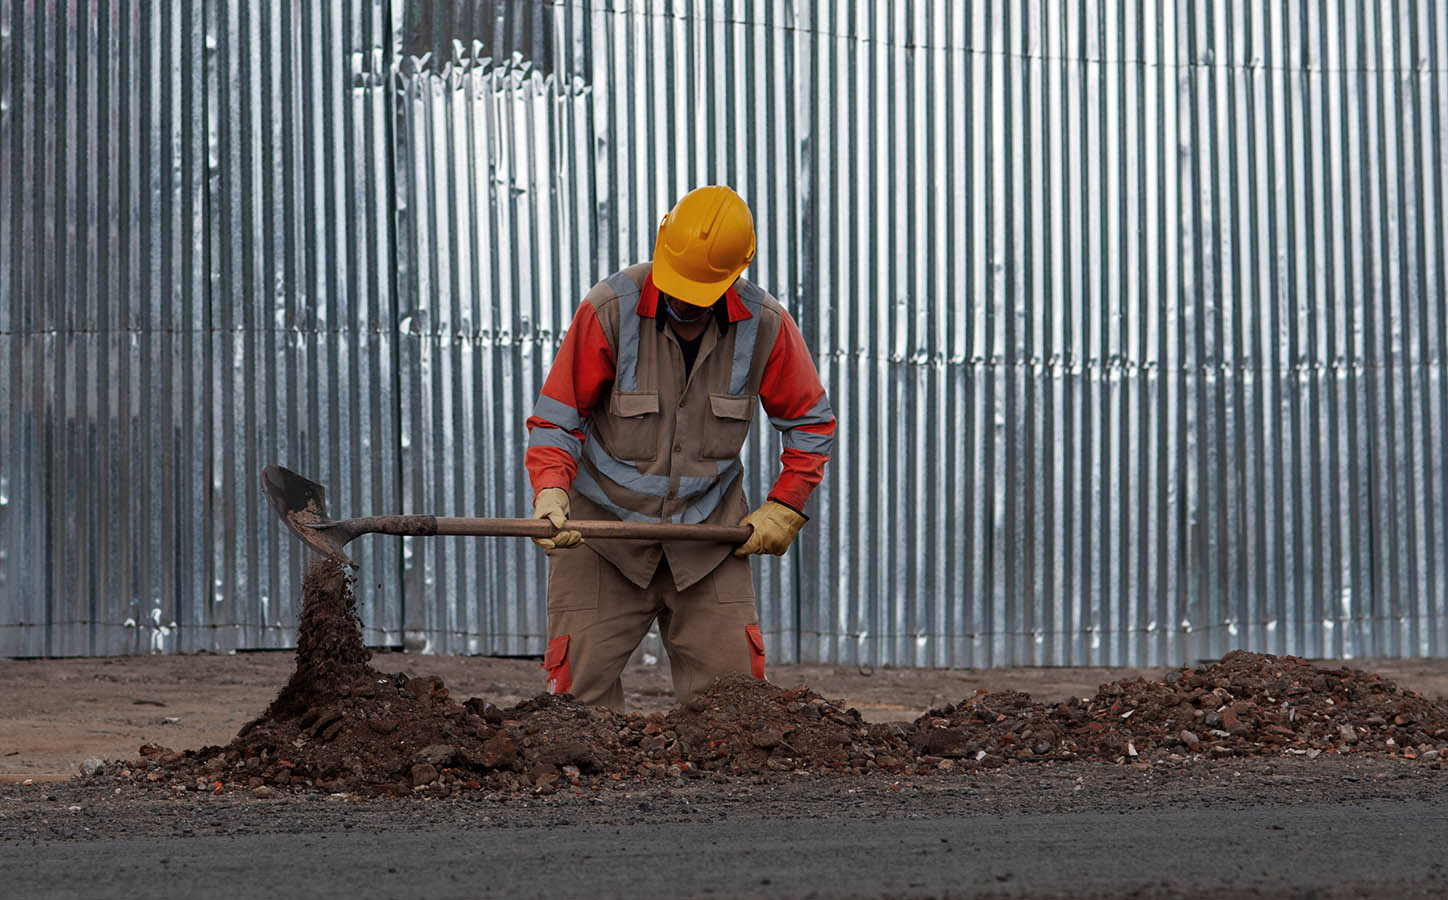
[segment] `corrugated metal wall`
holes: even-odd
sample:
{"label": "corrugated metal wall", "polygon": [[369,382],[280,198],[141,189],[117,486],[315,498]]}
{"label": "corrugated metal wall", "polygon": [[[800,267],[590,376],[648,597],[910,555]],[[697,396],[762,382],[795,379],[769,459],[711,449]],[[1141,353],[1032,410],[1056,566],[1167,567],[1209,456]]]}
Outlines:
{"label": "corrugated metal wall", "polygon": [[830,524],[802,595],[803,656],[906,664],[1137,663],[1212,657],[1236,646],[1319,655],[1448,653],[1444,574],[1444,277],[1445,7],[1435,4],[1237,2],[907,4],[880,18],[875,4],[819,4],[800,17],[798,71],[824,91],[811,111],[814,230],[807,286],[827,307],[815,345],[828,357],[844,443],[824,514]]}
{"label": "corrugated metal wall", "polygon": [[[524,428],[546,371],[579,302],[595,280],[651,255],[657,221],[679,195],[701,182],[734,184],[754,207],[761,251],[750,277],[770,286],[797,284],[800,189],[787,78],[761,78],[745,97],[726,75],[728,54],[715,57],[696,84],[668,88],[666,73],[717,40],[728,42],[742,61],[771,72],[784,65],[787,32],[688,13],[689,6],[641,5],[636,11],[571,4],[479,2],[408,4],[402,66],[399,297],[403,318],[403,477],[405,506],[443,511],[478,510],[481,515],[527,515],[532,501],[521,456],[528,440]],[[407,544],[408,631],[427,647],[451,652],[542,653],[545,642],[545,560],[527,541],[409,540]],[[762,622],[777,659],[795,659],[799,576],[797,558],[757,563]],[[761,431],[746,450],[749,495],[763,497],[772,476],[749,461],[778,456],[777,439]],[[806,328],[817,306],[792,303]],[[741,121],[725,126],[725,103]],[[774,289],[786,301],[798,291]]]}
{"label": "corrugated metal wall", "polygon": [[802,595],[803,656],[906,664],[1115,663],[1178,661],[1242,646],[1317,655],[1445,653],[1443,448],[1444,218],[1445,8],[1439,3],[1018,3],[901,5],[884,18],[875,4],[818,4],[797,23],[800,80],[824,88],[811,113],[811,216],[805,289],[827,307],[815,344],[828,358],[844,444],[822,517],[830,522]]}
{"label": "corrugated metal wall", "polygon": [[[448,433],[456,414],[403,420],[428,450],[403,462],[413,498],[432,499],[428,484],[470,485],[478,465],[460,445],[520,447],[522,420],[566,316],[590,281],[648,254],[656,216],[689,185],[718,180],[736,185],[756,209],[762,248],[752,275],[792,306],[817,350],[842,423],[840,450],[805,540],[791,560],[764,570],[763,612],[782,657],[912,665],[1157,662],[1215,655],[1237,645],[1320,655],[1445,653],[1442,455],[1443,240],[1444,11],[1430,4],[1305,4],[1238,3],[686,3],[412,6],[403,147],[418,266],[402,272],[401,301],[450,324],[415,343],[439,367],[417,382],[418,406],[441,411],[475,404],[499,415]],[[414,561],[418,579],[516,609],[515,595],[536,596],[541,573],[525,548],[476,566],[433,544]],[[503,476],[467,498],[499,512],[526,506],[516,460],[503,455]],[[490,385],[466,371],[470,354],[495,377]],[[775,455],[764,434],[750,448],[755,459]]]}
{"label": "corrugated metal wall", "polygon": [[[288,646],[293,640],[301,558],[299,544],[279,531],[256,486],[259,468],[274,459],[320,475],[343,507],[398,502],[390,125],[385,80],[393,28],[383,0],[290,4],[126,2],[39,4],[2,0],[0,10],[0,361],[7,397],[0,456],[0,655],[67,655]],[[397,549],[366,546],[362,592],[369,641],[400,642]]]}
{"label": "corrugated metal wall", "polygon": [[[762,613],[774,658],[902,665],[1151,664],[1214,656],[1236,646],[1317,655],[1448,654],[1448,426],[1445,178],[1448,161],[1448,11],[1435,2],[924,2],[336,2],[282,19],[122,5],[113,24],[40,18],[15,0],[0,5],[0,360],[13,386],[0,479],[0,653],[274,645],[288,638],[297,554],[255,503],[254,470],[274,457],[321,476],[341,512],[525,513],[522,423],[572,310],[592,280],[648,255],[657,218],[688,186],[732,182],[755,208],[761,251],[750,275],[790,306],[816,351],[842,427],[836,456],[797,550],[760,567]],[[372,640],[470,653],[542,650],[542,561],[522,541],[361,541]],[[761,433],[750,444],[752,497],[765,493],[778,443]]]}

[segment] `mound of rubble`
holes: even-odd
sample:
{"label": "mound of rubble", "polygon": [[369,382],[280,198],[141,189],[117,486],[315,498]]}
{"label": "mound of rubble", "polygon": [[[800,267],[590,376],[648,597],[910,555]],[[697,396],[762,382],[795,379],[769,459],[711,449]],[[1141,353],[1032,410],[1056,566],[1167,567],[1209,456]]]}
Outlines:
{"label": "mound of rubble", "polygon": [[800,772],[820,774],[863,774],[870,770],[901,771],[910,763],[909,748],[894,726],[865,724],[857,710],[842,708],[802,686],[787,690],[742,674],[721,677],[707,690],[691,699],[684,707],[670,711],[656,727],[663,730],[660,736],[639,746],[650,751],[664,735],[674,734],[680,758],[698,769],[734,775],[750,775],[768,772]]}
{"label": "mound of rubble", "polygon": [[706,691],[666,714],[617,714],[560,696],[541,696],[505,710],[477,698],[458,703],[439,678],[379,673],[362,643],[349,577],[339,564],[317,563],[306,574],[295,673],[263,715],[244,726],[229,744],[179,752],[147,744],[120,777],[173,790],[222,792],[248,790],[259,797],[295,790],[374,795],[488,793],[494,796],[592,790],[644,780],[840,774],[847,775],[967,772],[1011,764],[1081,759],[1114,762],[1164,762],[1206,757],[1364,753],[1433,761],[1448,757],[1448,701],[1427,699],[1369,672],[1312,665],[1303,659],[1237,652],[1206,668],[1174,670],[1161,680],[1125,680],[1104,684],[1093,697],[1047,705],[1019,692],[983,692],[907,723],[877,725],[801,686],[789,690],[742,675],[722,677]]}
{"label": "mound of rubble", "polygon": [[747,775],[784,771],[860,773],[875,769],[900,772],[908,766],[909,749],[895,729],[865,724],[855,710],[844,710],[802,687],[790,691],[743,675],[721,679],[687,706],[668,713],[619,715],[560,696],[544,695],[504,710],[475,697],[459,704],[439,678],[379,673],[362,643],[349,576],[339,564],[317,563],[306,572],[295,672],[262,716],[244,726],[229,744],[181,752],[149,744],[141,748],[142,759],[123,770],[125,779],[194,791],[250,790],[262,798],[281,790],[312,790],[370,795],[394,795],[423,790],[437,796],[469,791],[550,793],[565,785],[587,789],[639,779]]}
{"label": "mound of rubble", "polygon": [[478,698],[459,704],[439,678],[380,673],[369,665],[370,655],[362,643],[349,576],[339,563],[317,562],[305,574],[295,673],[261,717],[245,725],[228,745],[178,752],[151,745],[141,747],[142,760],[129,768],[129,778],[194,790],[226,791],[246,788],[264,798],[280,788],[381,795],[408,793],[425,786],[440,794],[485,788],[510,792],[555,788],[563,776],[618,770],[622,763],[609,749],[620,745],[615,715],[546,695],[504,712]]}
{"label": "mound of rubble", "polygon": [[1366,753],[1432,761],[1448,754],[1448,701],[1423,698],[1378,675],[1344,667],[1326,668],[1299,658],[1236,651],[1204,669],[1177,669],[1159,681],[1123,680],[1102,685],[1093,698],[1043,705],[1020,693],[983,693],[955,705],[928,712],[915,722],[910,741],[918,753],[970,759],[988,767],[1010,761],[1083,758],[1118,762],[1176,760],[1202,755],[1213,757]]}
{"label": "mound of rubble", "polygon": [[553,792],[563,786],[590,790],[639,780],[762,775],[775,772],[861,774],[870,771],[913,771],[908,744],[891,727],[865,724],[855,710],[844,710],[803,687],[787,690],[743,675],[723,678],[682,708],[667,713],[619,715],[560,696],[543,695],[503,710],[474,697],[459,705],[438,678],[386,675],[370,670],[298,715],[266,715],[246,726],[228,746],[178,752],[149,745],[141,749],[145,760],[129,769],[130,778],[188,790],[223,792],[245,789],[265,798],[284,788],[367,795],[398,795],[423,790],[436,797],[478,790],[509,795]]}

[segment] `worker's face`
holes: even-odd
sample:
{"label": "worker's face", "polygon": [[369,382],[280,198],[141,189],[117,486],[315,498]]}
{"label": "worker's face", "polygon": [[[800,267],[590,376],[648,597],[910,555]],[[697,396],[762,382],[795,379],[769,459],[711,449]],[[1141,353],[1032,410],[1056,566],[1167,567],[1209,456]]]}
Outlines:
{"label": "worker's face", "polygon": [[666,302],[676,318],[682,321],[689,322],[701,319],[708,313],[708,309],[695,306],[668,295],[663,295]]}

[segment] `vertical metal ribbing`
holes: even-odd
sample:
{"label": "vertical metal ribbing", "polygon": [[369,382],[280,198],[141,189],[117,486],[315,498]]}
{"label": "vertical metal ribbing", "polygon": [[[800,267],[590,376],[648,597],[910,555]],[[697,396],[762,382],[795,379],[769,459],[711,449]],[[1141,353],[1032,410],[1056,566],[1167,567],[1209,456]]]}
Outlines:
{"label": "vertical metal ribbing", "polygon": [[[0,466],[0,507],[18,492],[30,513],[24,557],[6,552],[0,565],[0,653],[103,654],[286,645],[295,611],[279,614],[276,598],[295,595],[300,554],[276,539],[279,527],[254,488],[263,462],[287,461],[327,480],[328,469],[352,468],[348,447],[396,445],[395,431],[361,434],[351,420],[356,382],[380,370],[353,330],[336,326],[353,265],[342,179],[365,159],[336,149],[347,126],[336,112],[350,91],[345,62],[357,46],[344,40],[338,22],[353,8],[337,2],[293,20],[214,4],[145,6],[121,1],[40,12],[9,2],[0,13],[0,117],[4,118],[6,220],[0,227],[5,267],[0,334],[6,368],[24,400],[9,414],[15,437]],[[330,448],[332,467],[310,465],[275,449],[285,444]],[[295,95],[279,64],[300,65],[311,64],[313,96]],[[295,353],[315,357],[310,366],[276,377]],[[327,324],[303,338],[298,309]],[[285,394],[301,377],[317,389]],[[286,239],[283,222],[309,222]],[[311,183],[289,180],[301,167],[312,173]],[[308,419],[304,440],[286,433]],[[277,152],[284,142],[309,164]],[[295,414],[298,395],[317,404]],[[307,254],[319,259],[309,269],[294,262]]]}
{"label": "vertical metal ribbing", "polygon": [[[1327,179],[1324,227],[1326,232],[1324,260],[1326,264],[1325,290],[1335,301],[1325,307],[1332,310],[1327,319],[1330,381],[1328,386],[1329,450],[1334,462],[1326,474],[1331,486],[1332,552],[1334,560],[1324,610],[1338,616],[1350,615],[1356,586],[1362,582],[1358,574],[1358,530],[1361,526],[1355,483],[1356,404],[1354,394],[1360,376],[1352,362],[1357,344],[1353,332],[1358,320],[1351,303],[1340,302],[1351,294],[1354,269],[1351,245],[1352,209],[1347,188],[1350,166],[1345,140],[1348,126],[1346,102],[1352,77],[1347,67],[1346,38],[1348,27],[1340,5],[1329,8],[1323,18],[1323,54],[1326,84],[1322,113]],[[1333,654],[1350,652],[1355,641],[1348,635],[1339,633],[1327,646]]]}
{"label": "vertical metal ribbing", "polygon": [[[736,184],[755,208],[761,251],[750,276],[788,304],[816,352],[842,431],[799,551],[758,567],[761,608],[775,658],[906,665],[1165,663],[1218,655],[1237,646],[1314,655],[1442,654],[1448,641],[1448,492],[1444,184],[1448,179],[1448,16],[1433,4],[991,0],[987,3],[467,3],[337,0],[303,8],[70,3],[48,16],[9,0],[0,9],[0,363],[13,389],[0,458],[0,653],[101,653],[287,645],[302,554],[257,501],[256,469],[281,460],[324,481],[336,512],[526,513],[522,422],[577,301],[594,280],[648,255],[658,215],[683,189],[714,180]],[[541,648],[543,566],[530,546],[511,541],[361,540],[368,641],[472,652],[534,653]],[[747,447],[749,494],[767,491],[779,447],[766,428]]]}
{"label": "vertical metal ribbing", "polygon": [[[1448,526],[1443,513],[1448,512],[1448,413],[1448,376],[1444,376],[1448,360],[1448,284],[1445,280],[1444,260],[1448,257],[1448,224],[1443,217],[1425,214],[1425,274],[1424,297],[1431,311],[1429,341],[1433,349],[1429,358],[1434,449],[1429,464],[1437,474],[1438,491],[1427,514],[1435,525],[1437,538],[1431,550],[1436,574],[1429,599],[1448,596]],[[1448,135],[1448,99],[1444,68],[1434,66],[1448,48],[1448,13],[1430,6],[1420,14],[1420,46],[1419,81],[1424,111],[1423,152],[1425,171],[1425,198],[1429,201],[1426,209],[1441,211],[1448,207],[1448,191],[1445,187],[1445,175],[1448,171],[1448,155],[1439,151]],[[1441,654],[1448,645],[1448,609],[1441,603],[1432,606],[1428,636],[1431,654]]]}

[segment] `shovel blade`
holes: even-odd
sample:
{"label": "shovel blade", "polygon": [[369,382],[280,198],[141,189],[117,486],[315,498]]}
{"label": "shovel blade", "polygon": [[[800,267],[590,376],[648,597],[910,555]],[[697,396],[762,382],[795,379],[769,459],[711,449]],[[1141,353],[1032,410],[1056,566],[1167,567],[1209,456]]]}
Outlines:
{"label": "shovel blade", "polygon": [[327,527],[332,524],[326,513],[325,488],[295,472],[277,465],[269,465],[262,470],[261,479],[262,491],[282,522],[307,545],[320,554],[352,564],[352,560],[342,551],[346,541],[345,529]]}

